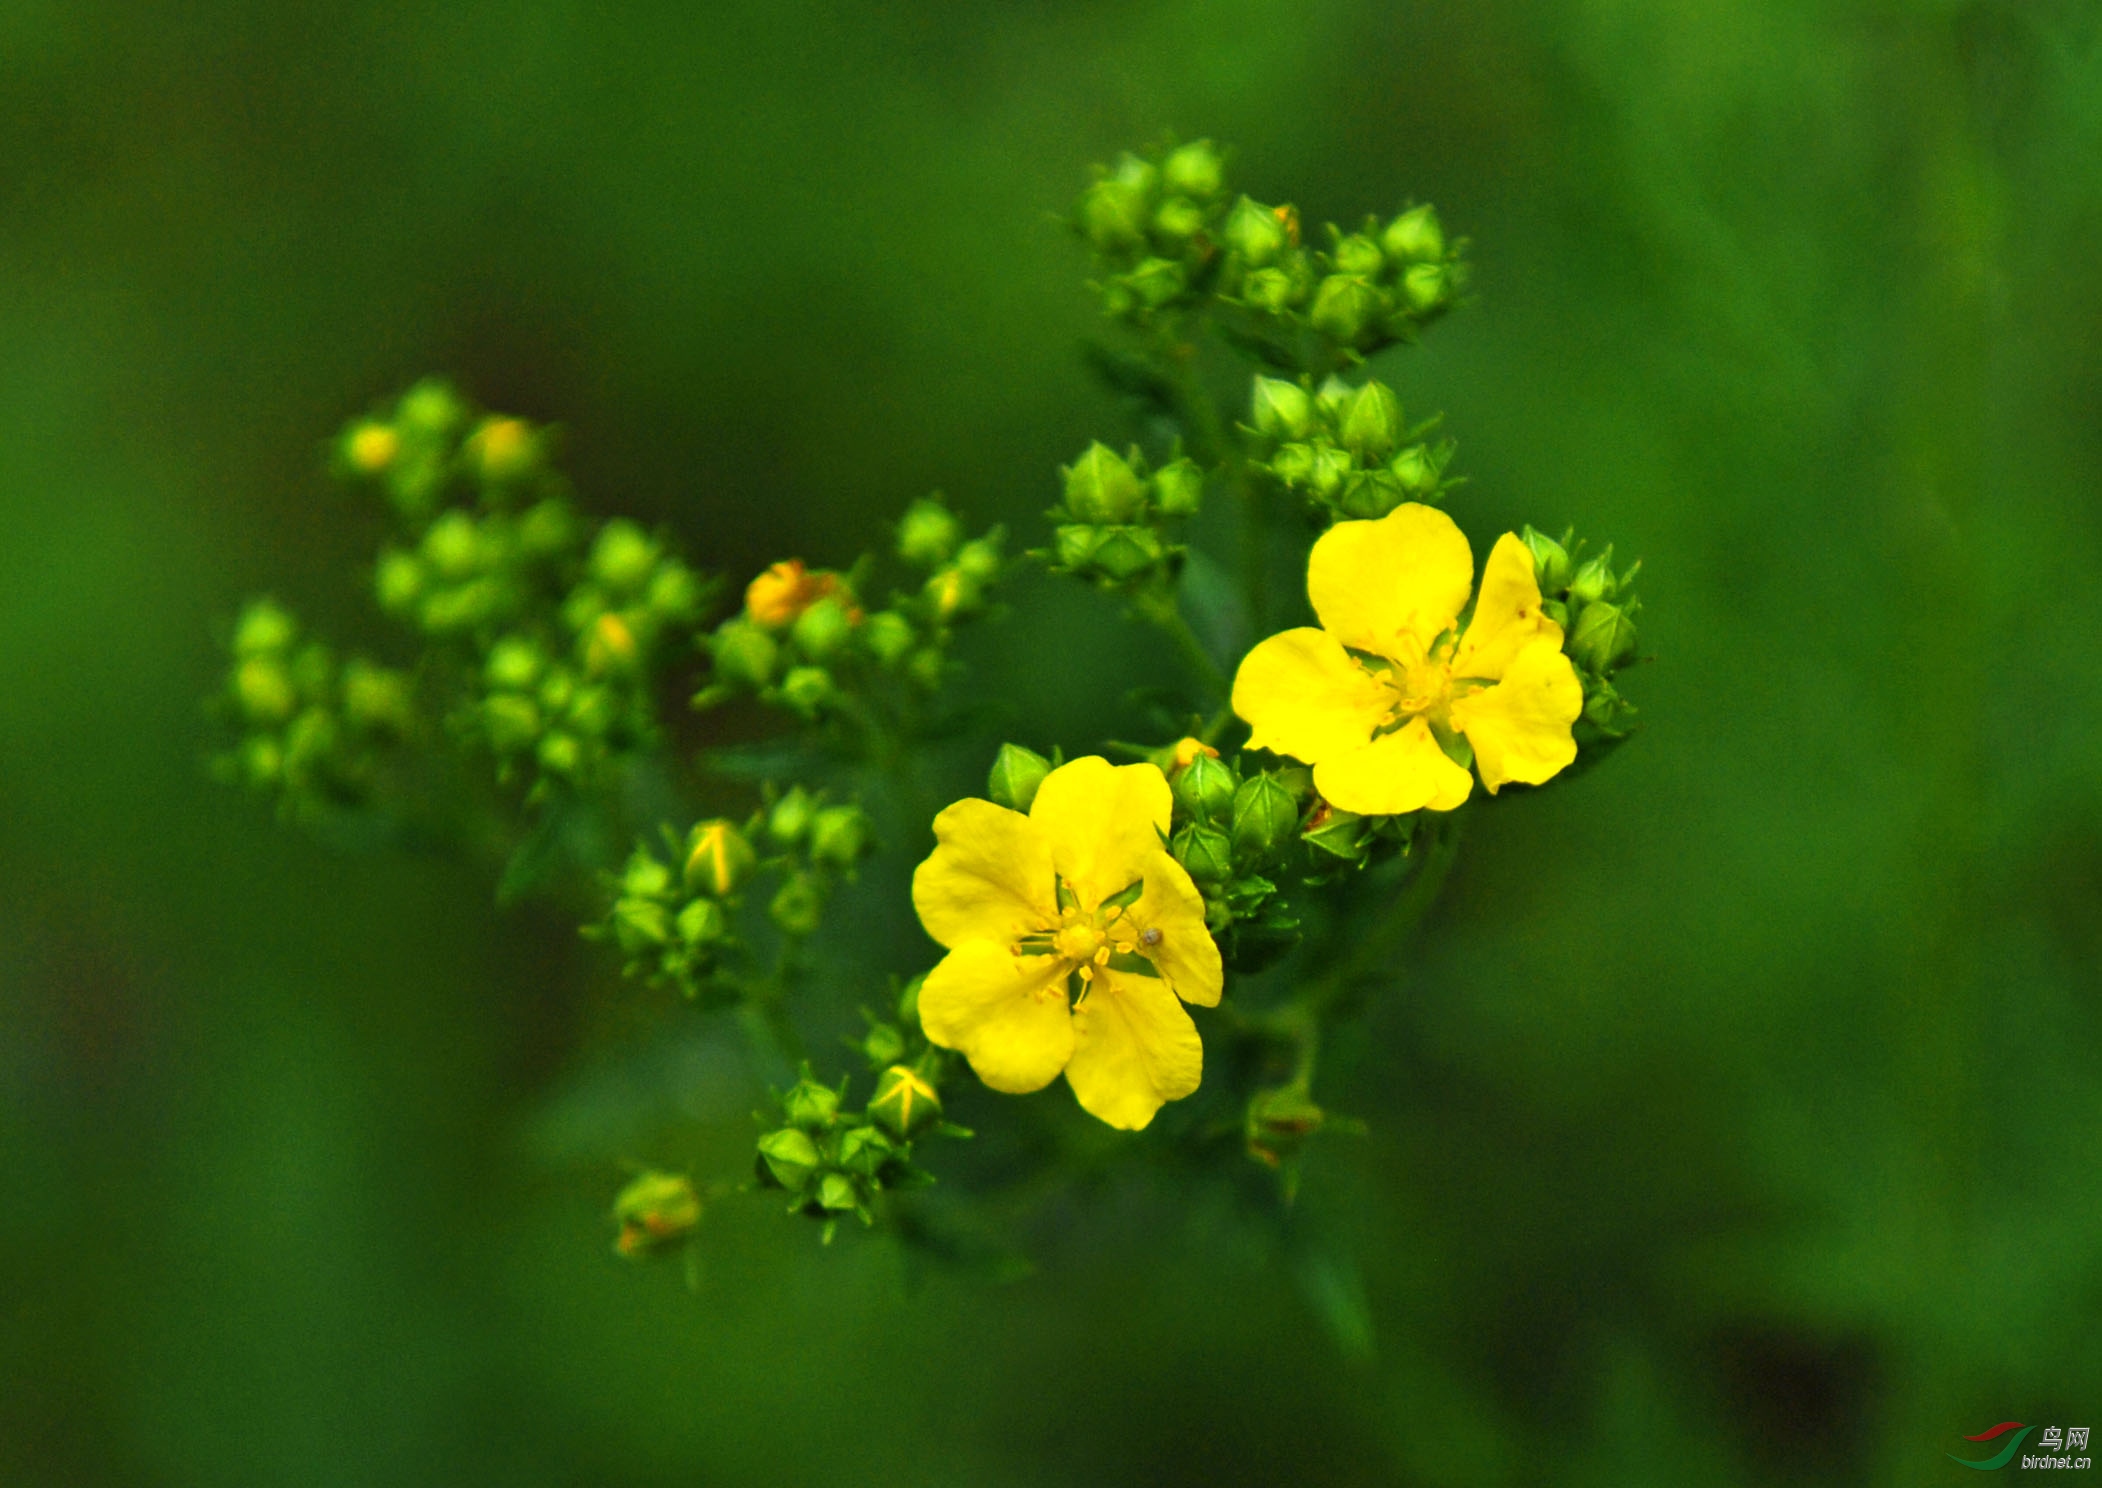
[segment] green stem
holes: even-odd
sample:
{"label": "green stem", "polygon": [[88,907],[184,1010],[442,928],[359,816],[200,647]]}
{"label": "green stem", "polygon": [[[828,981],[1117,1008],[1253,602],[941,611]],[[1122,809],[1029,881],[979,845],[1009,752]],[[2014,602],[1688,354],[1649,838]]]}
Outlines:
{"label": "green stem", "polygon": [[1210,696],[1223,699],[1230,694],[1230,680],[1224,670],[1203,644],[1181,611],[1172,592],[1162,587],[1143,591],[1134,596],[1134,609],[1140,617],[1164,632],[1176,646],[1178,653],[1196,675]]}

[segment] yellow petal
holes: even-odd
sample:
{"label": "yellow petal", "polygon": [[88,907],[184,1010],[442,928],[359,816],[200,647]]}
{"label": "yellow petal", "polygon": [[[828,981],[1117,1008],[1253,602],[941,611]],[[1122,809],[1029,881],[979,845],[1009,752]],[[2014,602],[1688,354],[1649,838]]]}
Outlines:
{"label": "yellow petal", "polygon": [[1172,813],[1172,796],[1164,774],[1150,762],[1115,767],[1097,755],[1068,761],[1043,779],[1029,814],[1048,842],[1058,874],[1073,888],[1083,908],[1091,911],[1102,901],[1141,879],[1145,865],[1159,850]]}
{"label": "yellow petal", "polygon": [[1442,752],[1425,719],[1418,717],[1399,730],[1376,739],[1362,749],[1316,766],[1313,779],[1318,792],[1336,807],[1362,814],[1397,814],[1421,809],[1452,810],[1467,799],[1472,787],[1472,775]]}
{"label": "yellow petal", "polygon": [[1298,628],[1272,635],[1249,652],[1240,665],[1233,684],[1232,707],[1252,728],[1249,748],[1268,749],[1312,763],[1365,745],[1392,702],[1388,689],[1348,655],[1339,639],[1320,629]]}
{"label": "yellow petal", "polygon": [[962,1051],[981,1080],[992,1089],[1019,1094],[1042,1089],[1064,1069],[1074,1049],[1074,1030],[1065,990],[1070,963],[1054,956],[1019,956],[990,941],[967,941],[955,948],[928,975],[919,994],[919,1013],[924,1031],[934,1044]]}
{"label": "yellow petal", "polygon": [[1451,668],[1454,678],[1500,681],[1513,658],[1534,641],[1546,638],[1559,648],[1563,638],[1562,628],[1541,612],[1541,599],[1532,556],[1521,539],[1509,533],[1499,538],[1484,568],[1474,613],[1454,655]]}
{"label": "yellow petal", "polygon": [[1185,869],[1165,852],[1159,852],[1145,870],[1145,890],[1127,913],[1126,922],[1137,931],[1136,954],[1147,958],[1176,995],[1186,1002],[1207,1006],[1217,1005],[1224,984],[1220,953],[1205,924],[1203,899]]}
{"label": "yellow petal", "polygon": [[971,797],[945,808],[933,821],[938,847],[914,872],[913,902],[927,932],[945,948],[980,939],[1010,946],[1023,935],[1055,925],[1057,920],[1051,848],[1043,832],[1027,816]]}
{"label": "yellow petal", "polygon": [[1472,747],[1483,782],[1493,794],[1507,781],[1540,785],[1571,763],[1578,752],[1570,730],[1583,707],[1582,687],[1568,658],[1560,650],[1559,641],[1538,640],[1518,653],[1505,670],[1501,684],[1453,702],[1450,717]]}
{"label": "yellow petal", "polygon": [[1471,549],[1457,525],[1442,510],[1406,502],[1379,520],[1338,522],[1314,544],[1309,560],[1308,593],[1323,626],[1346,646],[1395,658],[1410,648],[1400,638],[1410,636],[1419,652],[1451,625],[1468,599],[1473,573]]}
{"label": "yellow petal", "polygon": [[1129,1130],[1143,1129],[1163,1103],[1194,1093],[1202,1077],[1202,1045],[1192,1020],[1165,984],[1156,978],[1106,971],[1096,976],[1092,991],[1072,1013],[1074,1045],[1065,1074],[1083,1108],[1110,1125]]}

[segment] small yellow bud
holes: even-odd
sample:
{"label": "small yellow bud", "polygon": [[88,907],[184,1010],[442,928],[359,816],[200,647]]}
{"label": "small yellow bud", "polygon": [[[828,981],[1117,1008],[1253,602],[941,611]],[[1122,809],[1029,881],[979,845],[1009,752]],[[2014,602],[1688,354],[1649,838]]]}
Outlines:
{"label": "small yellow bud", "polygon": [[697,824],[691,833],[684,873],[688,885],[720,898],[729,894],[744,880],[756,862],[756,855],[740,831],[728,820],[716,819]]}
{"label": "small yellow bud", "polygon": [[400,453],[401,441],[399,434],[392,426],[374,421],[363,421],[349,431],[344,443],[344,455],[353,469],[364,475],[378,475],[391,466]]}
{"label": "small yellow bud", "polygon": [[481,423],[467,441],[467,452],[484,480],[498,482],[512,480],[531,472],[539,460],[537,442],[529,425],[523,420],[511,417],[491,417]]}
{"label": "small yellow bud", "polygon": [[1185,736],[1171,747],[1172,764],[1169,773],[1186,768],[1201,755],[1214,759],[1219,758],[1219,750],[1193,737]]}
{"label": "small yellow bud", "polygon": [[639,655],[639,644],[633,629],[620,613],[608,612],[599,616],[590,629],[585,643],[585,660],[587,669],[594,677],[633,667]]}

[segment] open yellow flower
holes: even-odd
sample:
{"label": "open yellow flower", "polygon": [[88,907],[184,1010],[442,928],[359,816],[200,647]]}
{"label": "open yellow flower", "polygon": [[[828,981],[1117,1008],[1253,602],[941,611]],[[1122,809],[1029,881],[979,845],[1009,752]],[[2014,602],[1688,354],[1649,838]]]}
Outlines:
{"label": "open yellow flower", "polygon": [[936,849],[914,873],[913,902],[926,930],[950,952],[927,977],[919,997],[920,1022],[933,1043],[962,1051],[984,1083],[1009,1094],[1038,1091],[1063,1072],[1083,1108],[1114,1127],[1143,1129],[1163,1103],[1195,1092],[1202,1076],[1202,1043],[1182,1003],[1216,1005],[1223,985],[1221,958],[1204,922],[1204,903],[1188,874],[1161,846],[1173,805],[1167,780],[1151,763],[1116,767],[1097,756],[1068,762],[1046,775],[1027,815],[975,798],[954,803],[935,818]]}
{"label": "open yellow flower", "polygon": [[1307,591],[1322,628],[1301,627],[1269,637],[1244,657],[1233,685],[1232,707],[1252,728],[1251,744],[1312,763],[1316,790],[1336,807],[1366,815],[1454,809],[1471,794],[1473,777],[1462,762],[1470,756],[1492,794],[1505,782],[1541,784],[1571,763],[1578,752],[1570,730],[1583,705],[1581,684],[1562,648],[1563,630],[1543,613],[1531,555],[1517,535],[1505,534],[1492,549],[1468,625],[1458,627],[1474,579],[1471,549],[1455,523],[1439,509],[1407,502],[1379,520],[1338,522],[1313,545]]}

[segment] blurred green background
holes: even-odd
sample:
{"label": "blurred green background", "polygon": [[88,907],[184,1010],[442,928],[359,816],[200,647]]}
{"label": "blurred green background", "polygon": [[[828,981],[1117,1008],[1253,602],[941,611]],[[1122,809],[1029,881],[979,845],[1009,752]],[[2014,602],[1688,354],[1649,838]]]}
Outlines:
{"label": "blurred green background", "polygon": [[[12,1],[0,9],[0,1428],[6,1484],[1553,1484],[1958,1482],[1960,1437],[2005,1419],[2079,1426],[2102,1414],[2102,624],[2091,596],[2102,557],[2102,14],[2093,4],[1598,0],[1385,6],[1361,0],[658,5]],[[758,1199],[711,1209],[702,1289],[614,1260],[604,1210],[623,1155],[738,1170],[761,1088],[720,1029],[657,1018],[557,916],[495,909],[483,864],[331,852],[205,775],[221,637],[243,595],[272,589],[339,638],[374,641],[361,587],[376,520],[325,480],[321,444],[345,416],[433,369],[488,403],[568,425],[570,470],[600,507],[676,525],[709,568],[741,574],[785,553],[844,562],[928,487],[1031,536],[1061,460],[1118,425],[1076,353],[1094,327],[1079,255],[1052,219],[1109,153],[1170,128],[1234,143],[1238,184],[1320,221],[1430,198],[1475,245],[1480,303],[1378,365],[1411,406],[1449,411],[1471,533],[1573,521],[1645,559],[1644,733],[1599,770],[1487,818],[1412,964],[1325,1093],[1373,1133],[1322,1151],[1285,1226],[1218,1181],[1136,1164],[1055,1204],[1024,1238],[1038,1273],[997,1287],[851,1235],[829,1251]],[[1014,735],[1083,749],[1120,726],[1130,663],[1105,605],[1036,580],[973,660],[1021,698]]]}

